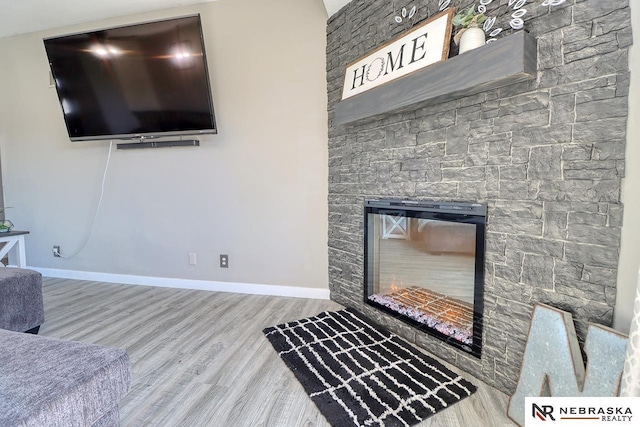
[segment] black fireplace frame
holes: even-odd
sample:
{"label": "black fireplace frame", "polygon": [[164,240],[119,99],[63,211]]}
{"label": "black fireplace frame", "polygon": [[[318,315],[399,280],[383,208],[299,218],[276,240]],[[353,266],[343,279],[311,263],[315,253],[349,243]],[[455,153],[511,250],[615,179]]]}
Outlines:
{"label": "black fireplace frame", "polygon": [[[482,349],[484,298],[484,278],[485,244],[487,205],[483,203],[416,201],[385,199],[365,199],[364,208],[364,282],[363,297],[365,304],[372,306],[414,327],[478,358],[481,357]],[[367,298],[373,293],[373,266],[369,262],[369,246],[372,242],[372,230],[369,230],[368,219],[369,214],[403,215],[413,218],[433,219],[442,221],[472,224],[476,225],[476,246],[474,288],[473,333],[471,346],[398,312]]]}

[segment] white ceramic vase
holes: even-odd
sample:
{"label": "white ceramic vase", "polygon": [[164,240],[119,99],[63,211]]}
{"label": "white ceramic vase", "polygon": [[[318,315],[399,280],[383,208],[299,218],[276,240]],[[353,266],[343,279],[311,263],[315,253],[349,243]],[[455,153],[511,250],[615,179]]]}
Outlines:
{"label": "white ceramic vase", "polygon": [[459,55],[467,51],[483,46],[486,42],[485,34],[484,30],[476,25],[474,26],[473,24],[467,28],[461,36],[460,40],[459,51]]}

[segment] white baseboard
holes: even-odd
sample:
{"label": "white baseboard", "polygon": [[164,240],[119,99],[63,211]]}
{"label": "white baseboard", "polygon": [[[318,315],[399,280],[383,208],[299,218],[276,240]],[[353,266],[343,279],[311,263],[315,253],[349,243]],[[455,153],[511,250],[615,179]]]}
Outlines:
{"label": "white baseboard", "polygon": [[56,269],[32,267],[28,268],[39,272],[46,277],[95,281],[124,284],[188,289],[247,294],[278,296],[329,300],[329,289],[319,288],[310,288],[260,284],[198,280],[128,275]]}

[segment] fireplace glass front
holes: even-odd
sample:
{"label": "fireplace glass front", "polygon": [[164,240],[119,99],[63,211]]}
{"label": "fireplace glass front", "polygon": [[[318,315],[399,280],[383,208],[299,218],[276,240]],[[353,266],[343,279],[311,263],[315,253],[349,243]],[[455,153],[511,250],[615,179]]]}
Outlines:
{"label": "fireplace glass front", "polygon": [[366,200],[365,208],[365,302],[465,351],[479,357],[481,353],[484,270],[484,250],[486,215],[486,205],[473,203],[453,203],[382,200]]}

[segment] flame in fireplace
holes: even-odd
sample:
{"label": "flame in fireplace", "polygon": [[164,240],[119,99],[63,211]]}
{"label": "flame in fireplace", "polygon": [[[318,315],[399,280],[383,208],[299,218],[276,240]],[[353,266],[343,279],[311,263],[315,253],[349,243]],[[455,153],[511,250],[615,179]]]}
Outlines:
{"label": "flame in fireplace", "polygon": [[394,276],[389,287],[392,293],[396,293],[401,290],[405,288],[405,286],[402,280],[398,280],[397,277]]}

